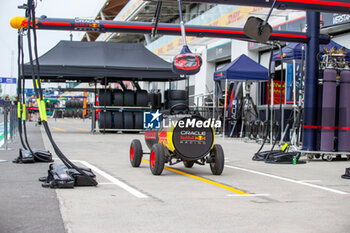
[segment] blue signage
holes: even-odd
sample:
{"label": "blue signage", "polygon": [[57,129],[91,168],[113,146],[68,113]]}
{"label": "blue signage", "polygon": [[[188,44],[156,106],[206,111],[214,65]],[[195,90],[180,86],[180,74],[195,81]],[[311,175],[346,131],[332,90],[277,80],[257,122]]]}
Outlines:
{"label": "blue signage", "polygon": [[159,129],[161,125],[161,123],[160,116],[163,114],[159,113],[159,110],[155,111],[157,112],[144,112],[144,129]]}
{"label": "blue signage", "polygon": [[5,84],[16,84],[16,78],[11,78],[1,77],[0,79],[0,83]]}

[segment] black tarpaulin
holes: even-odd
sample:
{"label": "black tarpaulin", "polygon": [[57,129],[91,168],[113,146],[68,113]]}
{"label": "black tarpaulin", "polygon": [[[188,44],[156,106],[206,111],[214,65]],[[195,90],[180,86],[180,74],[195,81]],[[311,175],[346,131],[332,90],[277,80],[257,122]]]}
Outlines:
{"label": "black tarpaulin", "polygon": [[[143,44],[133,43],[97,42],[60,41],[56,46],[43,55],[39,57],[40,69],[40,75],[42,79],[54,81],[77,80],[84,82],[89,82],[95,80],[107,78],[110,81],[128,80],[151,81],[173,81],[183,79],[179,76],[171,71],[171,64],[165,61],[148,50]],[[27,79],[31,78],[32,69],[29,63],[24,64],[24,74]]]}

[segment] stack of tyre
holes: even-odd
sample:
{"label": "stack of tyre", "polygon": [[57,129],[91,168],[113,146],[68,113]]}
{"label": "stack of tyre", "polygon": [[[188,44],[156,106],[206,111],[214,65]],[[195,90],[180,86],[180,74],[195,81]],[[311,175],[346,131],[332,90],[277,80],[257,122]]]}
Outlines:
{"label": "stack of tyre", "polygon": [[152,109],[161,109],[162,105],[161,106],[162,102],[162,97],[160,92],[153,92],[148,94],[148,99],[149,105],[150,105]]}
{"label": "stack of tyre", "polygon": [[102,109],[99,115],[99,129],[121,129],[119,130],[127,129],[143,129],[143,112],[142,108],[138,109],[138,111],[125,109],[123,111],[112,109],[108,109],[108,106],[122,107],[148,107],[148,95],[147,91],[143,90],[139,90],[135,91],[131,90],[107,90],[101,89],[99,92],[99,106],[106,106],[106,110]]}
{"label": "stack of tyre", "polygon": [[72,100],[67,100],[65,104],[66,109],[64,111],[63,115],[64,117],[73,118],[82,118],[83,116],[83,101],[78,99],[70,99]]}
{"label": "stack of tyre", "polygon": [[[168,109],[175,108],[175,110],[181,110],[186,109],[186,107],[184,107],[189,105],[188,99],[188,95],[186,90],[167,90],[166,89],[164,99],[165,97],[165,109]],[[176,106],[178,107],[174,107],[175,106]]]}
{"label": "stack of tyre", "polygon": [[47,112],[48,113],[46,114],[51,116],[53,112],[55,105],[54,103],[48,102],[44,105],[46,105]]}

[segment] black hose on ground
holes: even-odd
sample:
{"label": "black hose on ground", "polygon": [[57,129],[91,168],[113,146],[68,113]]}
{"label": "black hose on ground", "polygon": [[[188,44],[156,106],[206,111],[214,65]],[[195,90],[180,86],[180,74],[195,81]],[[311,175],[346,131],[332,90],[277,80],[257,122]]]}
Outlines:
{"label": "black hose on ground", "polygon": [[[38,106],[43,100],[43,94],[41,86],[40,77],[40,68],[38,52],[37,45],[37,38],[35,26],[30,27],[30,22],[32,22],[32,19],[35,20],[35,8],[33,0],[28,0],[28,10],[26,11],[26,15],[28,19],[29,24],[27,33],[28,41],[28,45],[30,64],[32,68],[31,70],[34,89],[36,97],[38,100]],[[73,168],[83,176],[84,176],[90,181],[92,185],[97,186],[97,181],[92,178],[81,169],[75,165],[64,155],[55,142],[53,138],[46,119],[42,119],[44,128],[49,140],[53,147],[55,152],[67,168]],[[34,64],[33,53],[32,49],[31,32],[30,34],[31,28],[33,32],[34,44],[35,66]],[[37,73],[35,76],[35,70],[36,69]],[[42,110],[46,111],[45,109]]]}
{"label": "black hose on ground", "polygon": [[[23,31],[19,29],[18,34],[18,74],[17,87],[18,105],[19,103],[18,110],[19,110],[18,115],[18,124],[20,140],[23,149],[29,151],[34,160],[40,162],[52,162],[52,156],[49,151],[37,150],[32,150],[32,149],[28,140],[26,121],[25,114],[26,116],[26,108],[25,101],[26,103],[25,90],[25,79],[23,75],[24,71],[24,61],[23,38]],[[21,162],[22,156],[24,152],[22,150],[19,157],[14,160],[15,163]],[[24,140],[23,138],[24,135]]]}

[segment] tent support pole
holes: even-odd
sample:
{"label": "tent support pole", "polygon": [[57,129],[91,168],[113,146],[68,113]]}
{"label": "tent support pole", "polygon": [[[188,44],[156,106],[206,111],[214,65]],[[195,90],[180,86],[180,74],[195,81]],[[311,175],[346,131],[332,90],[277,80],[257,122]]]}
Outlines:
{"label": "tent support pole", "polygon": [[270,89],[271,95],[271,108],[270,125],[270,144],[273,145],[273,123],[274,119],[273,118],[275,109],[274,106],[274,79],[271,79]]}
{"label": "tent support pole", "polygon": [[95,108],[96,104],[97,88],[97,84],[95,79],[94,84],[94,107],[92,109],[92,119],[91,132],[93,133],[95,132],[96,124],[96,110]]}
{"label": "tent support pole", "polygon": [[215,119],[215,112],[217,108],[218,110],[217,99],[217,92],[216,83],[213,78],[213,104],[212,115],[212,119]]}
{"label": "tent support pole", "polygon": [[225,133],[226,121],[226,109],[227,97],[228,81],[229,80],[225,79],[225,98],[223,115],[223,138],[225,137]]}
{"label": "tent support pole", "polygon": [[[105,134],[106,130],[106,111],[107,113],[106,106],[106,102],[105,100],[104,107],[104,114],[105,112],[104,117],[104,121],[103,130],[103,134]],[[105,77],[104,80],[104,93],[106,97],[107,87],[107,77]]]}
{"label": "tent support pole", "polygon": [[307,44],[306,57],[307,58],[305,86],[304,116],[303,135],[303,150],[313,151],[315,149],[316,131],[317,127],[316,126],[317,90],[317,85],[318,75],[319,69],[317,59],[319,52],[319,40],[318,36],[320,35],[320,12],[307,12],[307,34],[310,39]]}
{"label": "tent support pole", "polygon": [[297,61],[293,60],[293,118],[295,121],[296,117],[296,62]]}
{"label": "tent support pole", "polygon": [[127,88],[123,82],[124,81],[118,81],[119,85],[122,87],[123,91],[127,90]]}
{"label": "tent support pole", "polygon": [[[287,102],[287,79],[288,67],[286,62],[286,70],[284,73],[283,70],[282,70],[281,85],[285,92],[284,97],[284,103],[282,98],[282,105],[281,112],[282,110],[281,117],[281,128],[280,133],[281,141],[282,143],[282,137],[284,130],[284,117],[285,119],[284,112],[284,107]],[[281,59],[283,63],[283,58],[281,58]],[[283,83],[285,87],[283,88]],[[282,66],[281,68],[282,69]],[[283,93],[282,94],[283,96]]]}
{"label": "tent support pole", "polygon": [[186,75],[186,87],[187,95],[188,105],[189,103],[189,76]]}

